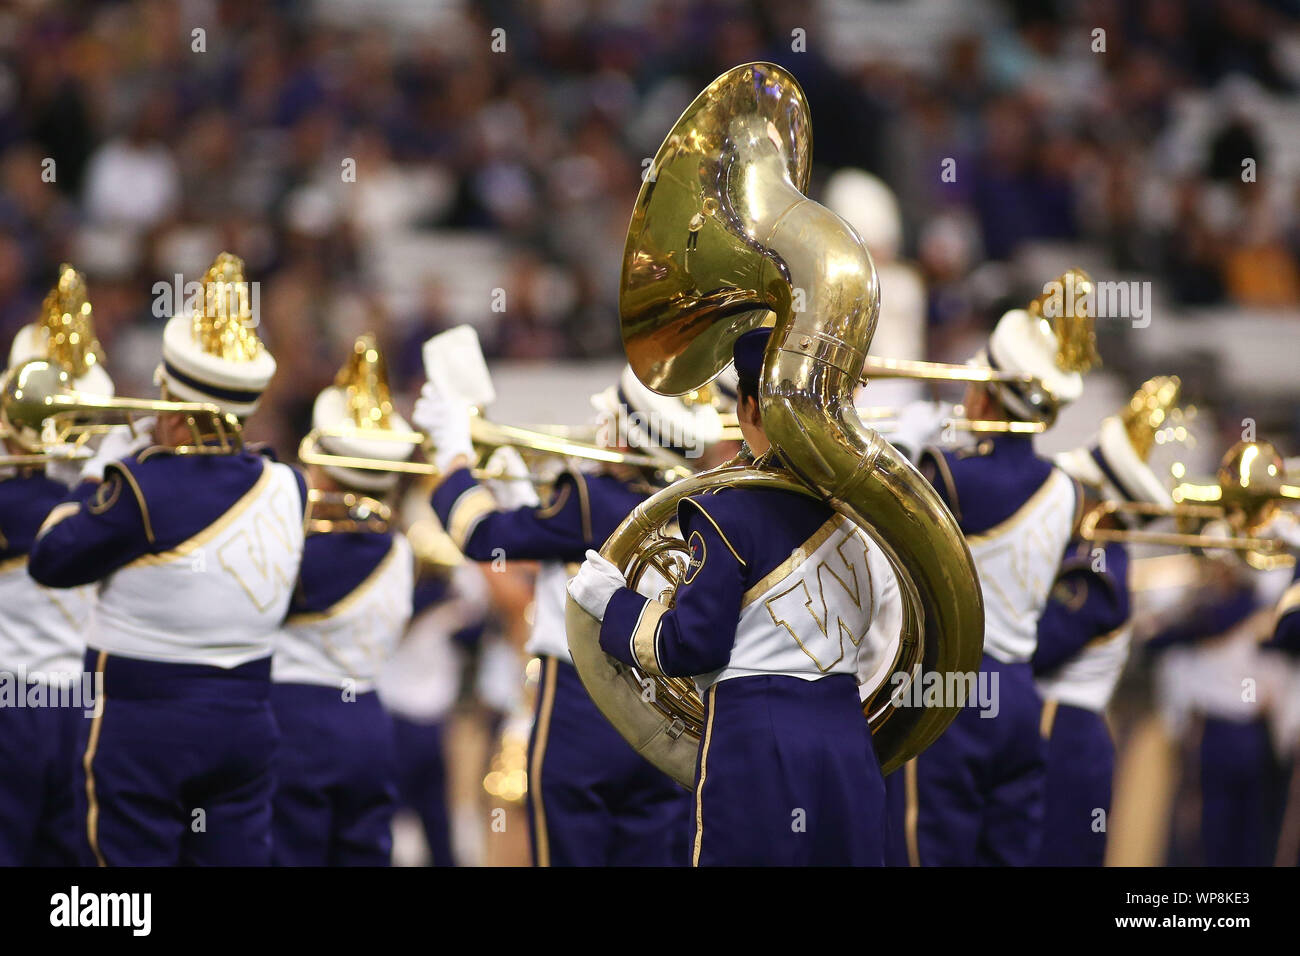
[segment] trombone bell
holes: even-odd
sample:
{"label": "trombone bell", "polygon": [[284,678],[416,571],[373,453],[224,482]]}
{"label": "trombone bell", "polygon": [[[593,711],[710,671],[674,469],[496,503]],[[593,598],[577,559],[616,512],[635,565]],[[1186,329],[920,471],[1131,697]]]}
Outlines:
{"label": "trombone bell", "polygon": [[[35,359],[9,370],[0,383],[0,424],[12,433],[26,429],[41,435],[40,450],[56,445],[81,442],[95,430],[93,425],[88,431],[87,420],[97,425],[131,424],[135,414],[181,414],[186,416],[193,443],[175,447],[174,452],[184,454],[231,454],[242,450],[242,425],[236,417],[209,403],[99,396],[75,391],[70,386],[70,375],[59,366],[47,360]],[[199,422],[208,422],[212,431],[204,432]],[[217,439],[216,445],[207,444],[205,438]]]}

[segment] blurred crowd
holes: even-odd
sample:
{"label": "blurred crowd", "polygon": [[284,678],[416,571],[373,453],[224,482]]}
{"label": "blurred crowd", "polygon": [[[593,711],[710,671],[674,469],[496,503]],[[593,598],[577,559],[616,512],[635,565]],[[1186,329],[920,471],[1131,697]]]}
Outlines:
{"label": "blurred crowd", "polygon": [[[1300,183],[1270,117],[1287,118],[1300,74],[1297,0],[1004,0],[799,4],[713,0],[429,2],[426,28],[411,28],[411,3],[340,0],[106,0],[68,3],[27,0],[0,10],[0,342],[31,318],[62,259],[87,272],[100,334],[123,390],[147,388],[151,364],[132,343],[162,329],[154,283],[196,278],[221,247],[241,254],[261,288],[262,332],[281,365],[258,435],[288,449],[353,334],[373,328],[387,344],[399,389],[419,377],[418,341],[455,322],[474,320],[490,356],[525,359],[617,355],[616,292],[624,230],[645,162],[676,115],[709,79],[737,63],[767,58],[792,69],[811,99],[819,182],[834,167],[857,166],[881,176],[898,194],[904,222],[902,254],[916,262],[925,281],[932,353],[956,330],[987,326],[1008,289],[986,277],[1032,241],[1087,243],[1113,270],[1154,276],[1177,305],[1285,308],[1300,305]],[[487,237],[495,266],[477,293],[436,260],[394,267],[394,239],[423,234],[457,244]],[[919,18],[921,61],[847,43],[835,26],[883,9],[937,16],[933,37]]]}

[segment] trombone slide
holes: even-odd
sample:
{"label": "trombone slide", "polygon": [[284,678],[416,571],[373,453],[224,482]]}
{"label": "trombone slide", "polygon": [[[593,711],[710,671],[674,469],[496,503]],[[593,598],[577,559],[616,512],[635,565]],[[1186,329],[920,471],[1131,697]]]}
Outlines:
{"label": "trombone slide", "polygon": [[989,367],[887,358],[867,355],[862,374],[865,381],[875,378],[899,378],[940,381],[985,383],[990,382],[1030,385],[1039,384],[1037,379],[1032,375],[999,371]]}

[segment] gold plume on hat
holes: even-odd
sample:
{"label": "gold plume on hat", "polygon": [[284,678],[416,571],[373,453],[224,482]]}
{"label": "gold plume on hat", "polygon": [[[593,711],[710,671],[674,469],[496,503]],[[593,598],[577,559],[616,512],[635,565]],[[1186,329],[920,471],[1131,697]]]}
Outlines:
{"label": "gold plume on hat", "polygon": [[1176,405],[1181,389],[1181,380],[1176,376],[1156,376],[1143,383],[1120,414],[1125,431],[1134,450],[1143,461],[1147,461],[1159,430],[1168,426],[1173,419],[1179,417]]}
{"label": "gold plume on hat", "polygon": [[1101,365],[1101,359],[1096,349],[1094,297],[1095,287],[1087,271],[1073,267],[1045,286],[1045,291],[1030,303],[1027,310],[1031,317],[1047,321],[1058,342],[1056,364],[1061,371],[1082,373]]}
{"label": "gold plume on hat", "polygon": [[61,366],[75,379],[80,378],[93,366],[102,364],[104,356],[94,330],[91,304],[88,299],[84,277],[69,264],[64,263],[59,266],[58,280],[44,300],[38,325],[47,331],[46,353],[49,359]]}
{"label": "gold plume on hat", "polygon": [[236,363],[252,361],[262,353],[264,347],[256,332],[251,305],[251,288],[244,276],[243,259],[223,251],[216,258],[201,282],[200,301],[195,304],[192,316],[193,339],[205,353]]}
{"label": "gold plume on hat", "polygon": [[373,333],[365,333],[356,339],[352,352],[336,377],[335,386],[344,390],[348,415],[354,425],[361,429],[385,429],[390,427],[393,408],[386,364]]}

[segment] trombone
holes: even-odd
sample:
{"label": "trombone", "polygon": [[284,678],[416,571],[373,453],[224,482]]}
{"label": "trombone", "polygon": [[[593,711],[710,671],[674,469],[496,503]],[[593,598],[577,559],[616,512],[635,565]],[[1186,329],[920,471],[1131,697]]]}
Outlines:
{"label": "trombone", "polygon": [[[135,414],[184,414],[194,443],[173,448],[177,454],[231,454],[243,450],[242,425],[236,417],[211,403],[98,396],[75,391],[70,386],[70,376],[63,368],[45,359],[34,359],[7,371],[0,380],[0,431],[15,438],[25,429],[41,436],[33,447],[40,455],[12,457],[40,459],[31,464],[48,461],[45,452],[59,445],[80,446],[95,432],[114,424],[124,424],[133,429]],[[204,431],[200,426],[201,421],[210,422],[210,431]],[[207,444],[208,438],[216,438],[216,444]]]}
{"label": "trombone", "polygon": [[[1024,398],[1034,408],[1042,411],[1043,419],[1001,421],[966,418],[960,405],[954,407],[954,416],[943,423],[943,427],[979,433],[1040,434],[1055,421],[1059,408],[1054,398],[1037,377],[1026,374],[1006,372],[984,366],[942,363],[866,356],[863,374],[864,382],[873,379],[909,379],[927,381],[1016,384],[1026,387]],[[885,407],[859,408],[860,417],[874,427],[898,416],[898,409]]]}
{"label": "trombone", "polygon": [[[1180,482],[1171,492],[1172,506],[1140,502],[1101,501],[1086,512],[1080,524],[1079,537],[1096,542],[1124,542],[1205,550],[1220,549],[1236,552],[1251,569],[1264,570],[1293,566],[1296,560],[1279,540],[1257,535],[1277,514],[1283,503],[1300,501],[1300,486],[1286,482],[1282,459],[1268,442],[1238,442],[1225,456],[1213,483]],[[1169,532],[1100,526],[1104,518],[1126,514],[1174,518],[1180,530]],[[1204,526],[1211,521],[1225,521],[1234,533],[1227,537],[1204,533]]]}
{"label": "trombone", "polygon": [[[1044,410],[1045,420],[978,420],[965,417],[962,406],[954,406],[954,417],[944,421],[942,427],[981,433],[1038,434],[1044,432],[1055,419],[1058,409],[1039,379],[1031,375],[1003,372],[989,367],[884,358],[867,355],[862,379],[864,384],[872,379],[909,379],[933,381],[984,383],[999,382],[1027,386],[1031,404]],[[856,409],[863,421],[881,433],[889,433],[888,421],[898,416],[898,408],[886,406],[860,406]],[[721,413],[724,440],[743,440],[735,413]]]}
{"label": "trombone", "polygon": [[[1256,536],[1254,532],[1267,522],[1267,518],[1237,518],[1227,509],[1211,505],[1176,503],[1171,507],[1143,502],[1103,501],[1086,512],[1079,526],[1079,537],[1096,543],[1119,542],[1204,550],[1220,549],[1235,552],[1252,568],[1262,570],[1292,565],[1294,561],[1277,539]],[[1133,514],[1156,518],[1172,517],[1179,526],[1189,530],[1167,531],[1104,527],[1100,524],[1107,516]],[[1204,533],[1204,525],[1215,520],[1227,520],[1235,533],[1230,538]]]}
{"label": "trombone", "polygon": [[[471,439],[482,461],[498,448],[506,446],[543,455],[655,469],[669,477],[679,477],[686,472],[680,465],[651,452],[623,451],[572,436],[576,431],[559,426],[534,428],[497,424],[474,414],[470,420]],[[327,430],[313,429],[305,435],[299,447],[298,456],[301,463],[437,477],[443,473],[432,463],[335,454],[325,450],[321,439],[337,438],[370,441],[388,441],[423,446],[428,438],[423,432],[373,428],[341,427]],[[517,476],[475,468],[470,471],[479,480],[510,479]]]}

